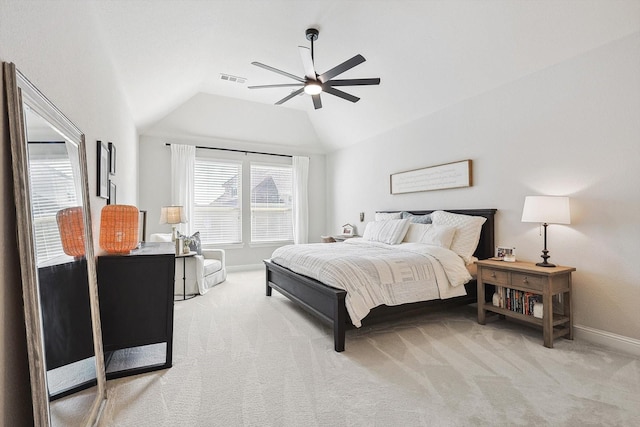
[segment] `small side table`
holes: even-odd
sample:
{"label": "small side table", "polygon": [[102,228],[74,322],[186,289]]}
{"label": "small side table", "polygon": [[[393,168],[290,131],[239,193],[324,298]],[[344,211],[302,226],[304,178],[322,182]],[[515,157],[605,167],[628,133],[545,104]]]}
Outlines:
{"label": "small side table", "polygon": [[[183,296],[182,301],[193,298],[198,294],[193,294],[187,295],[186,292],[186,260],[188,257],[192,257],[196,255],[196,251],[190,251],[189,253],[178,255],[176,255],[176,258],[181,258],[183,262]],[[174,300],[175,302],[175,297]]]}
{"label": "small side table", "polygon": [[333,235],[335,236],[331,236],[335,239],[336,242],[343,242],[350,238],[359,237],[361,236],[355,235]]}
{"label": "small side table", "polygon": [[[552,348],[554,339],[560,337],[565,337],[569,340],[573,340],[572,281],[571,273],[577,270],[573,267],[558,266],[549,268],[536,266],[532,263],[518,261],[512,262],[489,260],[476,261],[477,268],[478,323],[485,325],[487,311],[543,327],[543,342],[545,347]],[[490,302],[485,302],[485,284],[490,284],[500,288],[508,288],[525,293],[529,293],[541,296],[543,304],[543,318],[537,318],[522,312],[522,299],[516,299],[516,306],[520,310],[515,310],[502,306],[495,306]],[[553,296],[559,294],[563,296],[562,313],[555,313],[553,307]]]}

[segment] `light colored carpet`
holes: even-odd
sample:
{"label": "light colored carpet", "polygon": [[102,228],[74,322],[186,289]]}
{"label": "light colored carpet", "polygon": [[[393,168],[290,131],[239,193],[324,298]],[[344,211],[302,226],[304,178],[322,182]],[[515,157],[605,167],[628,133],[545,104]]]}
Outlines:
{"label": "light colored carpet", "polygon": [[640,360],[636,357],[614,352],[579,341],[556,340],[554,350],[542,346],[542,331],[502,320],[483,326],[477,324],[475,307],[465,307],[348,331],[345,353],[334,353],[331,330],[275,292],[269,299],[264,292],[264,271],[258,271],[230,273],[226,282],[212,289],[207,295],[175,304],[174,365],[168,370],[108,381],[108,400],[99,426],[498,426],[502,425],[561,426],[640,426]]}

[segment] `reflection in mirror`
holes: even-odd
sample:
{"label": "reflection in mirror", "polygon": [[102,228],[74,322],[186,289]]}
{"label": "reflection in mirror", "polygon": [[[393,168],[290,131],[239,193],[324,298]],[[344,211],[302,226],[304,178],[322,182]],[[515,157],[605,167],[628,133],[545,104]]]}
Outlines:
{"label": "reflection in mirror", "polygon": [[82,195],[80,189],[80,175],[77,145],[67,141],[37,114],[25,105],[24,110],[31,192],[31,201],[44,339],[48,389],[51,401],[64,396],[72,392],[95,385],[96,374],[91,325],[88,279],[84,245],[84,227],[82,219]]}
{"label": "reflection in mirror", "polygon": [[82,133],[10,64],[4,65],[14,170],[14,182],[26,323],[35,425],[52,425],[56,426],[91,425],[97,420],[106,397],[103,356],[98,307],[94,256],[89,203],[84,140]]}

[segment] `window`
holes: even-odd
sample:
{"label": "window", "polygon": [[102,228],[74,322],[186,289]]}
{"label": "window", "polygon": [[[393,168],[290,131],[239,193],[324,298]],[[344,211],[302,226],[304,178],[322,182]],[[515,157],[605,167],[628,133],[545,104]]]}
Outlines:
{"label": "window", "polygon": [[251,163],[251,242],[265,242],[288,241],[293,240],[292,204],[292,170],[291,166]]}
{"label": "window", "polygon": [[65,143],[29,143],[29,172],[31,184],[31,199],[33,215],[36,258],[38,265],[42,265],[48,261],[59,256],[65,256],[62,245],[56,217],[57,212],[62,209],[80,205],[76,196],[76,188],[71,164]]}
{"label": "window", "polygon": [[242,199],[241,194],[242,182],[242,164],[238,162],[211,159],[204,157],[196,157],[195,161],[194,182],[194,206],[193,219],[194,223],[192,229],[200,232],[200,237],[203,244],[220,243],[240,243],[242,239],[241,227],[242,209]]}

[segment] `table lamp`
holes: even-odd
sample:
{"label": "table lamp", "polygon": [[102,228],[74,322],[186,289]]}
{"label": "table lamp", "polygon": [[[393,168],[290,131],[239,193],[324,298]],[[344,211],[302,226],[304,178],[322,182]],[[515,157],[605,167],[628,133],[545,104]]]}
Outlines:
{"label": "table lamp", "polygon": [[187,222],[186,217],[183,206],[165,206],[161,208],[160,224],[172,224],[172,241],[175,241],[176,237],[176,224],[185,223]]}
{"label": "table lamp", "polygon": [[109,253],[120,254],[127,254],[138,245],[139,227],[139,212],[136,206],[128,205],[116,205],[105,205],[101,211],[100,232],[99,243],[101,248]]}
{"label": "table lamp", "polygon": [[544,248],[541,255],[543,262],[537,263],[536,266],[547,267],[555,267],[555,265],[547,261],[549,257],[547,247],[547,228],[549,224],[570,224],[570,211],[569,198],[560,196],[527,196],[525,199],[521,222],[534,222],[541,223],[544,228]]}

